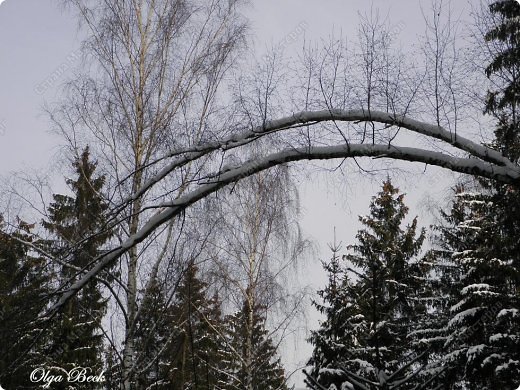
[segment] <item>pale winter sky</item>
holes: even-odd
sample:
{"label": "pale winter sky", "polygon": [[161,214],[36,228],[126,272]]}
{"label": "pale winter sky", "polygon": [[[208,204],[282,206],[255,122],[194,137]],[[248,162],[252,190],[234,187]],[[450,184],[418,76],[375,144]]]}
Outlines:
{"label": "pale winter sky", "polygon": [[[43,109],[44,105],[57,100],[60,87],[78,64],[80,39],[74,18],[60,8],[57,0],[0,0],[0,176],[5,179],[14,171],[31,170],[54,173],[58,183],[63,177],[52,162],[59,150],[60,139],[49,133],[49,121]],[[259,57],[269,47],[280,45],[290,54],[301,48],[303,39],[317,41],[328,36],[333,32],[355,38],[359,12],[364,13],[377,8],[400,33],[401,46],[411,45],[424,30],[421,8],[429,10],[430,0],[252,0],[247,12],[252,24],[252,31]],[[357,214],[367,214],[370,197],[378,191],[382,177],[364,179],[361,175],[344,176],[314,173],[310,181],[301,183],[302,206],[303,210],[302,226],[306,235],[313,239],[317,247],[317,254],[302,264],[302,283],[311,285],[314,290],[323,286],[325,276],[317,260],[329,258],[327,244],[333,240],[333,227],[337,228],[338,242],[351,243],[358,227]],[[432,170],[436,179],[431,181],[431,175],[407,177],[403,174],[395,175],[394,180],[402,190],[407,192],[412,215],[424,216],[423,226],[431,222],[424,205],[428,196],[443,201],[453,175],[446,171]],[[306,324],[302,324],[303,331],[293,341],[285,343],[283,354],[289,372],[300,366],[308,359],[311,349],[305,342],[305,328],[317,328],[317,317],[312,308]],[[469,7],[465,0],[455,0],[456,15]],[[301,375],[295,375],[296,386],[303,386]]]}

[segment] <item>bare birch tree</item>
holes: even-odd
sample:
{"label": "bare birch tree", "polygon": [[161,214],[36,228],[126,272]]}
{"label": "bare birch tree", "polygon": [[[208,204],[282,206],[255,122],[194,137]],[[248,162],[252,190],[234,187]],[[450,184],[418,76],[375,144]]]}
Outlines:
{"label": "bare birch tree", "polygon": [[[70,149],[74,154],[86,143],[91,143],[93,152],[103,167],[111,186],[110,202],[120,206],[114,218],[118,227],[120,242],[138,232],[152,213],[146,209],[146,199],[174,199],[182,194],[199,174],[204,161],[190,161],[165,182],[160,193],[151,191],[148,197],[133,197],[157,171],[156,161],[172,148],[187,148],[218,135],[219,127],[214,119],[220,116],[219,89],[226,71],[232,66],[244,36],[245,27],[237,13],[238,1],[128,1],[114,0],[92,1],[72,0],[66,2],[79,12],[82,25],[87,28],[89,38],[84,44],[84,53],[92,71],[72,81],[68,86],[66,103],[51,113],[57,128],[69,142]],[[173,219],[165,231],[157,234],[150,240],[130,248],[121,267],[124,274],[122,290],[127,294],[124,309],[125,326],[122,359],[124,389],[134,388],[132,379],[135,368],[134,334],[139,308],[138,290],[147,282],[139,278],[140,269],[147,263],[151,281],[155,278],[161,262],[170,253],[171,235],[178,226]],[[154,240],[162,238],[164,247],[154,252],[149,250]]]}
{"label": "bare birch tree", "polygon": [[[246,345],[244,350],[235,351],[234,359],[245,367],[246,381],[243,386],[248,389],[253,389],[253,373],[258,371],[260,362],[254,361],[253,343],[255,326],[255,316],[267,317],[271,326],[269,337],[280,341],[293,321],[303,309],[303,301],[299,291],[289,291],[289,273],[296,269],[298,260],[303,256],[308,244],[302,237],[298,222],[298,210],[297,197],[286,167],[280,166],[273,169],[248,178],[233,186],[230,193],[218,199],[220,204],[219,227],[211,244],[214,248],[215,276],[215,284],[222,286],[227,296],[232,298],[227,311],[240,311],[246,305],[245,311],[248,315],[245,325],[245,335]],[[256,313],[259,307],[264,312]]]}

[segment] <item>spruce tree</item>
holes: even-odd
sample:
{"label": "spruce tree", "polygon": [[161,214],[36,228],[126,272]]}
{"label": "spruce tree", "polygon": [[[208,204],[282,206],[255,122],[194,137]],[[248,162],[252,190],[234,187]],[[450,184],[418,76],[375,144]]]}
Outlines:
{"label": "spruce tree", "polygon": [[[101,251],[111,234],[106,228],[105,213],[107,206],[101,194],[105,180],[103,176],[95,176],[96,164],[90,160],[89,150],[87,147],[73,164],[76,178],[66,180],[72,192],[72,196],[56,194],[49,208],[49,220],[43,221],[43,225],[53,236],[48,242],[50,252],[63,260],[65,264],[59,266],[57,270],[57,284],[65,287],[77,277]],[[96,375],[102,372],[104,364],[102,359],[103,337],[101,329],[101,322],[106,310],[106,300],[103,296],[97,281],[93,280],[72,298],[54,320],[47,353],[49,367],[57,367],[55,374],[63,375],[63,370],[68,371],[75,367],[87,367],[89,375]],[[96,388],[97,383],[87,383],[84,388]],[[65,388],[69,385],[62,381],[57,388]],[[111,278],[108,273],[104,277]]]}
{"label": "spruce tree", "polygon": [[450,213],[444,213],[445,225],[437,227],[439,231],[437,255],[438,273],[440,279],[438,295],[446,298],[435,307],[437,328],[443,342],[439,352],[439,360],[431,364],[446,367],[443,382],[455,388],[495,389],[499,386],[512,389],[520,370],[520,322],[517,314],[519,301],[517,290],[518,270],[511,259],[503,251],[501,222],[493,212],[495,206],[487,195],[477,192],[468,192],[459,187]]}
{"label": "spruce tree", "polygon": [[[313,377],[322,387],[339,389],[353,385],[354,376],[384,384],[389,376],[401,369],[400,380],[413,370],[413,365],[408,365],[411,356],[416,356],[407,337],[415,327],[418,319],[426,315],[426,307],[420,298],[423,294],[423,280],[429,269],[428,263],[418,257],[425,235],[424,229],[418,233],[416,217],[409,226],[401,227],[409,210],[404,203],[404,198],[388,179],[383,184],[383,189],[371,200],[370,214],[359,218],[365,228],[359,231],[357,236],[358,243],[348,247],[349,251],[343,258],[343,269],[353,274],[355,279],[352,283],[344,271],[338,272],[337,259],[334,255],[329,270],[329,285],[323,295],[329,307],[325,311],[327,318],[311,339],[315,347],[311,361]],[[331,355],[335,361],[325,356],[325,351],[338,351]],[[342,275],[340,283],[335,282],[336,274]],[[338,284],[342,293],[333,293]],[[343,309],[336,312],[334,308],[342,305]]]}
{"label": "spruce tree", "polygon": [[[169,389],[173,386],[169,373],[169,368],[172,357],[177,355],[179,347],[179,331],[175,324],[177,319],[173,315],[164,284],[154,278],[148,287],[140,309],[135,333],[138,371],[137,379],[138,383],[138,388]],[[116,372],[121,367],[117,366]]]}
{"label": "spruce tree", "polygon": [[244,389],[249,390],[283,390],[287,389],[285,374],[281,361],[277,353],[277,348],[266,327],[266,306],[256,303],[251,304],[246,298],[240,310],[226,317],[225,326],[226,341],[220,354],[223,364],[222,370],[224,374],[221,378],[218,388],[224,390]]}
{"label": "spruce tree", "polygon": [[[497,123],[493,145],[511,160],[519,163],[520,153],[520,4],[514,1],[493,1],[489,7],[492,23],[485,37],[492,48],[492,57],[486,69],[486,73],[495,89],[488,92],[485,112],[493,116]],[[495,206],[491,213],[496,214],[496,218],[502,221],[502,253],[507,251],[509,257],[515,258],[516,266],[520,267],[519,257],[520,249],[520,242],[518,238],[520,234],[520,191],[519,186],[503,185],[483,180],[481,182],[484,188],[492,190],[490,197]]]}
{"label": "spruce tree", "polygon": [[360,297],[356,295],[358,291],[353,287],[353,283],[344,268],[339,253],[340,247],[335,244],[331,248],[332,256],[329,262],[322,262],[322,265],[328,276],[328,283],[323,290],[317,291],[322,302],[312,301],[313,305],[324,318],[318,330],[311,332],[311,336],[308,341],[314,346],[313,353],[308,365],[312,367],[308,373],[327,389],[332,385],[339,386],[343,383],[345,376],[339,365],[344,363],[356,348],[360,347],[360,339],[364,337],[366,323],[357,302]]}
{"label": "spruce tree", "polygon": [[[440,360],[444,366],[450,368],[445,380],[452,382],[453,388],[514,388],[514,378],[519,375],[520,325],[518,288],[520,281],[520,194],[518,186],[496,184],[485,180],[480,180],[475,192],[468,192],[458,187],[451,213],[444,215],[446,223],[441,229],[440,242],[442,252],[438,255],[451,265],[438,272],[449,283],[441,294],[450,298],[438,311],[445,324],[437,327],[446,331],[445,353]],[[485,38],[490,44],[492,58],[485,71],[495,88],[488,93],[485,112],[493,116],[497,123],[493,145],[511,160],[518,161],[520,154],[520,7],[516,1],[494,1],[488,6],[491,24]]]}
{"label": "spruce tree", "polygon": [[[498,184],[480,179],[471,193],[460,186],[456,188],[456,195],[449,213],[443,213],[444,224],[436,227],[440,234],[437,240],[438,249],[434,251],[438,280],[437,287],[438,295],[446,298],[435,305],[436,324],[431,326],[428,340],[437,352],[437,359],[431,362],[433,368],[444,367],[443,382],[449,388],[493,389],[498,388],[513,388],[517,386],[514,382],[519,373],[520,325],[518,288],[520,264],[520,193],[517,186]],[[513,161],[518,161],[520,150],[519,105],[520,101],[520,6],[516,1],[492,1],[489,6],[488,31],[485,37],[492,56],[486,70],[494,89],[488,92],[485,113],[492,115],[496,121],[495,138],[492,145]]]}
{"label": "spruce tree", "polygon": [[412,297],[417,297],[421,287],[416,278],[417,274],[417,258],[425,236],[424,230],[417,235],[417,217],[403,230],[401,226],[408,212],[408,208],[404,205],[404,195],[387,180],[383,185],[382,191],[371,201],[369,217],[360,217],[360,221],[366,228],[359,231],[357,237],[359,243],[350,247],[352,252],[344,257],[359,270],[361,276],[356,287],[365,296],[359,303],[362,312],[366,319],[368,336],[365,341],[365,357],[377,372],[384,370],[390,372],[395,371],[403,361],[408,351],[406,336],[413,325],[415,316],[419,314],[415,312],[417,306]]}
{"label": "spruce tree", "polygon": [[16,239],[26,242],[32,242],[31,225],[20,221],[19,227],[15,232],[8,234],[5,230],[2,216],[0,216],[0,360],[0,385],[7,389],[23,389],[36,388],[40,385],[30,382],[30,374],[33,369],[43,366],[45,361],[44,350],[45,334],[41,333],[45,326],[37,319],[46,309],[46,298],[49,291],[48,279],[50,275],[44,260],[30,251],[28,246]]}
{"label": "spruce tree", "polygon": [[[520,186],[495,185],[490,218],[500,223],[495,232],[499,243],[493,247],[494,257],[503,260],[502,283],[500,290],[507,294],[507,298],[503,303],[503,309],[498,313],[493,336],[490,341],[500,353],[500,358],[489,362],[502,383],[509,384],[514,377],[518,378],[520,367],[520,280]],[[496,90],[489,93],[487,112],[492,114],[499,120],[495,133],[496,143],[506,156],[518,163],[520,158],[520,4],[515,1],[495,1],[490,4],[490,12],[496,22],[486,35],[486,39],[499,48],[486,70],[487,75],[492,78],[501,80]]]}
{"label": "spruce tree", "polygon": [[486,73],[495,86],[495,90],[488,91],[485,112],[494,116],[498,122],[495,132],[495,144],[506,156],[516,162],[520,156],[520,5],[517,1],[501,0],[490,3],[489,9],[493,24],[485,36],[486,41],[491,42],[494,52],[491,61],[486,69]]}
{"label": "spruce tree", "polygon": [[198,267],[194,262],[190,262],[175,293],[174,302],[171,308],[171,315],[174,320],[172,332],[174,338],[170,349],[171,353],[168,367],[169,371],[170,385],[169,389],[213,389],[218,381],[220,359],[218,355],[221,342],[221,317],[219,297],[207,298],[207,284],[198,275]]}

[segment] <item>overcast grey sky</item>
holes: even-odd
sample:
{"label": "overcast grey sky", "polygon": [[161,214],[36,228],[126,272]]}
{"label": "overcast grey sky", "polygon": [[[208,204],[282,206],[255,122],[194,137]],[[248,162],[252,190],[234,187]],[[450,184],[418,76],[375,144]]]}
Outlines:
{"label": "overcast grey sky", "polygon": [[[49,121],[43,110],[45,102],[51,103],[57,99],[59,89],[79,64],[78,50],[80,39],[73,16],[60,9],[56,0],[6,0],[0,6],[0,176],[7,177],[14,171],[28,169],[49,170],[59,149],[60,139],[49,133]],[[368,12],[371,7],[388,16],[391,26],[398,26],[402,46],[413,44],[424,29],[420,7],[429,8],[429,0],[302,0],[253,0],[247,10],[259,56],[269,47],[283,42],[284,50],[293,53],[301,47],[304,36],[308,41],[326,38],[333,30],[354,38],[357,26],[358,12]],[[329,255],[326,245],[333,237],[333,226],[337,227],[337,239],[350,244],[358,227],[357,214],[367,214],[369,199],[378,189],[380,181],[361,177],[343,178],[336,176],[315,175],[312,180],[301,185],[303,213],[302,224],[305,233],[315,240],[318,249],[317,258],[326,259]],[[435,199],[442,199],[452,175],[445,171],[436,171],[436,180],[423,176],[406,178],[402,175],[396,175],[397,184],[408,194],[412,214],[426,214],[419,206],[429,194]],[[289,371],[308,358],[311,349],[303,340],[304,335],[300,334],[298,344],[290,343],[285,344],[284,356]],[[318,289],[326,279],[316,259],[309,259],[304,270],[304,283],[310,283]],[[456,0],[457,14],[468,7],[464,0]],[[310,314],[308,327],[317,327],[317,315]],[[341,191],[338,185],[330,185],[334,179],[336,184],[344,180],[347,185]],[[301,376],[297,376],[298,386],[302,385]],[[305,30],[293,39],[294,32]],[[63,175],[53,170],[59,179]],[[429,222],[428,216],[424,215],[425,220]]]}

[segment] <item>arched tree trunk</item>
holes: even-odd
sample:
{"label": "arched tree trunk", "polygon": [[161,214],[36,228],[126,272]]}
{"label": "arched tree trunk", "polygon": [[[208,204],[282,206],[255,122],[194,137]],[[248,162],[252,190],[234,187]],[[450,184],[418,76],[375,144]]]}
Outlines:
{"label": "arched tree trunk", "polygon": [[[520,168],[497,151],[460,136],[456,136],[439,126],[422,122],[405,117],[377,111],[351,110],[328,110],[330,111],[303,112],[287,117],[267,122],[261,126],[237,135],[233,135],[221,141],[200,144],[188,150],[173,151],[166,157],[174,157],[155,176],[145,183],[127,201],[135,201],[171,173],[190,162],[203,158],[214,152],[231,150],[250,143],[275,132],[288,131],[296,127],[314,125],[325,121],[346,122],[370,121],[398,127],[432,138],[444,141],[465,154],[470,153],[470,157],[458,157],[435,151],[412,147],[402,147],[390,144],[353,144],[348,142],[327,146],[309,146],[288,148],[235,165],[223,167],[212,174],[199,178],[197,182],[174,201],[155,204],[143,205],[143,209],[154,209],[158,210],[138,231],[131,235],[119,246],[96,259],[92,268],[69,289],[63,293],[51,310],[59,309],[93,277],[103,269],[153,233],[161,226],[184,211],[188,207],[227,185],[272,167],[294,161],[340,159],[363,157],[384,158],[424,163],[441,167],[457,172],[484,177],[504,183],[516,185],[520,183]],[[114,212],[125,207],[124,203],[114,209]]]}

